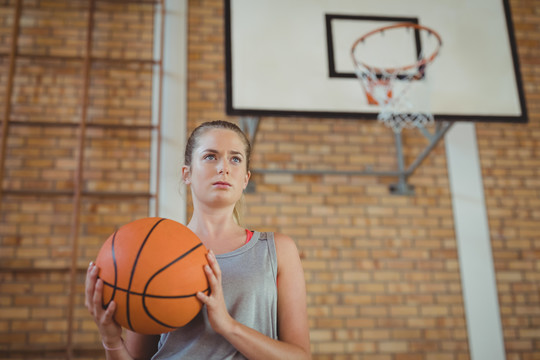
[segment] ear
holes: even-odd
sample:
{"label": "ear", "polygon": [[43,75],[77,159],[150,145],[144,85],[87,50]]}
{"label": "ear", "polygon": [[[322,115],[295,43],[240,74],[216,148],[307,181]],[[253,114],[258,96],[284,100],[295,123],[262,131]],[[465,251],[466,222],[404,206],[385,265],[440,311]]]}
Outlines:
{"label": "ear", "polygon": [[184,184],[189,185],[191,182],[190,170],[189,166],[184,165],[182,168],[182,179],[184,183]]}
{"label": "ear", "polygon": [[244,190],[245,190],[249,182],[249,180],[251,176],[251,172],[249,171],[247,171],[245,178],[243,189]]}

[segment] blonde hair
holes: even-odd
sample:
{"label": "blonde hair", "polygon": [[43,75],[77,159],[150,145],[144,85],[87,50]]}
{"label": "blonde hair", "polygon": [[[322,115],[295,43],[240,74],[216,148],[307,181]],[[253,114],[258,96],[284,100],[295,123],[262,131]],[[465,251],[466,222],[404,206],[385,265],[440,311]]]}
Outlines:
{"label": "blonde hair", "polygon": [[235,204],[233,211],[233,217],[236,223],[241,226],[243,225],[244,204],[244,195],[243,192],[240,198]]}
{"label": "blonde hair", "polygon": [[[246,167],[246,171],[249,171],[251,151],[251,145],[246,135],[236,124],[220,120],[205,122],[195,128],[187,140],[184,157],[184,164],[187,166],[191,166],[193,153],[194,149],[198,146],[198,140],[207,130],[214,129],[225,129],[234,131],[241,139],[245,147]],[[244,197],[243,193],[241,197],[236,203],[233,210],[233,218],[240,226],[242,222],[244,203]]]}

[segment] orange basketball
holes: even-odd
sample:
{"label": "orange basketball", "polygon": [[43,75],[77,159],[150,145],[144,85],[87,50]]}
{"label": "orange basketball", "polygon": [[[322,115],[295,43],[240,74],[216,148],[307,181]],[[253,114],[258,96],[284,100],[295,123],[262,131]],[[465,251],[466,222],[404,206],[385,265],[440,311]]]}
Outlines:
{"label": "orange basketball", "polygon": [[203,268],[207,263],[207,250],[195,234],[184,225],[168,219],[154,217],[136,220],[121,227],[106,240],[99,252],[96,263],[100,270],[99,277],[104,281],[103,294],[103,305],[107,306],[112,299],[117,303],[114,319],[123,327],[142,334],[158,334],[171,331],[186,324],[194,318],[202,308],[202,303],[195,297],[198,291],[209,292],[209,285]]}

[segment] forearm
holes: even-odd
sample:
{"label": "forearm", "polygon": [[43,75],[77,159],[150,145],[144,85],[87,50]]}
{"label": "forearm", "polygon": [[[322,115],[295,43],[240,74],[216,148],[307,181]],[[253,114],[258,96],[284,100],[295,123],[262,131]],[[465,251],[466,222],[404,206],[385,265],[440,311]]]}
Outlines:
{"label": "forearm", "polygon": [[130,355],[125,348],[121,350],[112,350],[114,351],[105,350],[106,354],[106,359],[109,360],[134,360]]}
{"label": "forearm", "polygon": [[124,333],[124,339],[121,338],[107,341],[103,339],[103,345],[106,352],[106,359],[111,360],[150,360],[157,350],[157,343],[160,336],[146,335],[142,335],[126,330]]}
{"label": "forearm", "polygon": [[129,353],[123,340],[122,340],[113,344],[108,344],[103,340],[103,344],[105,351],[107,360],[135,360]]}
{"label": "forearm", "polygon": [[311,359],[310,349],[305,349],[300,346],[284,341],[276,340],[269,337],[234,320],[229,331],[222,335],[239,351],[246,357],[251,360],[255,360],[259,359],[268,360],[277,359],[275,360],[298,359]]}

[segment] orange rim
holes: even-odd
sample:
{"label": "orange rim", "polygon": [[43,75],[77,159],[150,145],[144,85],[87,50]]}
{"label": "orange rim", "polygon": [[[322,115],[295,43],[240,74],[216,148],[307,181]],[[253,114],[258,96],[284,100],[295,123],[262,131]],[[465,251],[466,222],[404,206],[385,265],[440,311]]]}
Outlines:
{"label": "orange rim", "polygon": [[[442,44],[442,40],[439,34],[433,29],[420,25],[412,23],[401,23],[378,28],[367,33],[354,42],[351,48],[351,54],[355,67],[358,68],[361,66],[373,73],[387,72],[390,73],[399,73],[407,71],[414,68],[420,68],[432,62],[438,55]],[[358,44],[364,41],[369,37],[377,33],[396,28],[409,28],[426,31],[437,39],[438,43],[437,47],[430,56],[424,57],[415,63],[401,67],[391,68],[380,68],[372,66],[357,60],[354,55],[355,50]],[[413,76],[413,79],[419,79],[421,74]]]}

